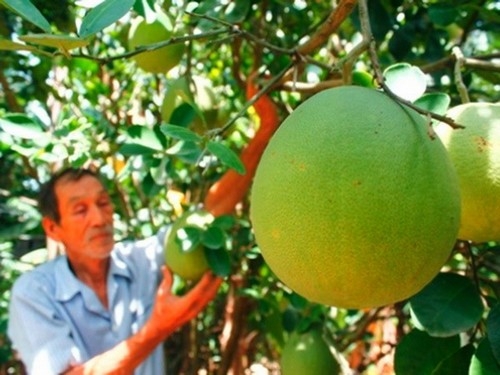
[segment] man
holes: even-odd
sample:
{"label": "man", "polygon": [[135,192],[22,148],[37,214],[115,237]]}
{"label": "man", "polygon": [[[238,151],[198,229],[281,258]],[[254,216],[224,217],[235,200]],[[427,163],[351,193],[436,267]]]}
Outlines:
{"label": "man", "polygon": [[65,254],[22,275],[16,282],[12,291],[8,333],[29,374],[145,374],[149,375],[164,374],[162,342],[177,329],[196,316],[216,295],[221,279],[208,272],[184,297],[171,294],[172,274],[163,264],[163,246],[165,231],[161,231],[156,236],[139,241],[115,244],[113,237],[113,208],[110,198],[97,174],[87,169],[70,169],[55,174],[41,190],[39,202],[43,227],[47,236],[65,245]]}

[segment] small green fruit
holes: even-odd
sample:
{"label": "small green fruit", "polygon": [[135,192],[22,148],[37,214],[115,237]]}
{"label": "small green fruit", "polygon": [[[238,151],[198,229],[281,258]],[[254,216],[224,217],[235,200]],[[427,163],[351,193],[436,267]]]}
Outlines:
{"label": "small green fruit", "polygon": [[281,375],[335,375],[340,373],[340,366],[334,357],[322,335],[320,328],[314,328],[303,333],[293,332],[283,348],[281,359]]}
{"label": "small green fruit", "polygon": [[[129,34],[129,49],[133,50],[139,47],[166,41],[174,36],[172,30],[172,26],[167,16],[159,18],[153,22],[149,23],[143,18],[136,19],[132,25]],[[173,44],[161,48],[135,55],[132,58],[140,68],[147,72],[154,73],[166,73],[179,64],[185,51],[185,46],[182,44]]]}
{"label": "small green fruit", "polygon": [[203,211],[190,211],[185,213],[173,224],[169,233],[166,238],[164,252],[166,265],[176,274],[185,280],[194,281],[199,280],[204,273],[210,269],[205,253],[204,248],[200,241],[199,234],[212,222],[214,218],[210,213]]}

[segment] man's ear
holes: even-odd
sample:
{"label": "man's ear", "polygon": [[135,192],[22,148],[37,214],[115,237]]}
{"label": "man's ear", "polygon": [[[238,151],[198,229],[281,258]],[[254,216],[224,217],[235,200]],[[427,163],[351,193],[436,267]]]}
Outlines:
{"label": "man's ear", "polygon": [[47,236],[56,241],[60,242],[59,229],[59,225],[52,219],[48,217],[43,217],[41,223],[44,230]]}

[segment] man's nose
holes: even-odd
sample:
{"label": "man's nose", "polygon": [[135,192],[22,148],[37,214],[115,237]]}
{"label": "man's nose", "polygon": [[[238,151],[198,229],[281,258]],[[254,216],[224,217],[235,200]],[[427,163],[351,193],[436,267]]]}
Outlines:
{"label": "man's nose", "polygon": [[89,215],[90,219],[92,225],[101,226],[99,225],[107,224],[108,220],[108,215],[106,211],[97,205],[92,205],[90,211]]}

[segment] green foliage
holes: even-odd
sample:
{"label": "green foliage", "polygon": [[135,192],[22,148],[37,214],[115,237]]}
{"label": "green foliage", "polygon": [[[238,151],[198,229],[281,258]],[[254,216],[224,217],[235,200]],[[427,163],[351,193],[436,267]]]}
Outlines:
{"label": "green foliage", "polygon": [[[443,115],[447,109],[465,100],[499,102],[500,71],[496,60],[500,46],[498,4],[496,0],[368,1],[368,14],[363,13],[363,0],[350,12],[341,6],[352,2],[338,1],[338,10],[332,9],[331,2],[309,1],[222,1],[105,0],[93,8],[64,0],[50,1],[0,0],[0,247],[0,372],[17,369],[6,333],[9,292],[15,279],[38,261],[21,256],[26,252],[46,247],[34,201],[41,183],[60,165],[95,165],[103,174],[117,211],[116,230],[120,238],[143,237],[172,222],[186,209],[201,206],[210,186],[231,168],[243,175],[246,169],[238,156],[253,136],[259,119],[245,93],[248,76],[257,70],[257,83],[273,98],[283,119],[297,104],[326,85],[355,84],[378,88],[382,84],[427,116]],[[343,369],[367,374],[378,373],[387,361],[397,374],[500,374],[500,245],[457,242],[446,266],[433,282],[408,301],[374,310],[346,310],[311,303],[282,285],[262,259],[248,219],[247,196],[232,215],[217,217],[208,230],[196,234],[205,246],[210,267],[227,277],[215,302],[199,318],[165,343],[170,373],[194,373],[203,368],[217,374],[240,373],[242,364],[260,363],[271,368],[278,363],[283,346],[293,334],[320,324]],[[172,43],[185,43],[188,52],[180,64],[166,74],[148,74],[137,68],[126,46],[130,22],[139,16],[149,19],[160,9],[169,15],[182,37],[147,46],[156,49]],[[171,100],[168,119],[162,118],[162,102],[167,95],[176,98],[179,77],[189,82],[193,76],[210,80],[218,113],[228,114],[223,122],[200,133],[188,127],[204,108],[183,90],[184,102]],[[376,43],[372,54],[361,40],[367,37],[366,20]],[[336,29],[326,29],[334,12],[341,21]],[[190,285],[176,285],[180,293]]]}

